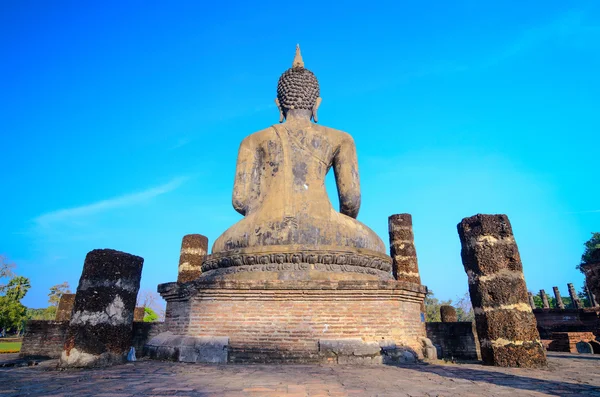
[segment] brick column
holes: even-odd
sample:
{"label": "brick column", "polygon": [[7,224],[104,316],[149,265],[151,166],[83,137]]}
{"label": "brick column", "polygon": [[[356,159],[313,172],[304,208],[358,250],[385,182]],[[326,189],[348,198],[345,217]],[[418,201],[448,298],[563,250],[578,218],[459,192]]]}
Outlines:
{"label": "brick column", "polygon": [[70,321],[75,298],[75,294],[63,294],[60,299],[55,316],[55,321]]}
{"label": "brick column", "polygon": [[532,310],[536,309],[535,301],[532,293],[530,292],[528,292],[529,303]]}
{"label": "brick column", "polygon": [[184,283],[198,278],[201,273],[201,267],[206,257],[208,248],[208,238],[199,234],[190,234],[183,237],[182,241],[178,271],[178,277],[177,282]]}
{"label": "brick column", "polygon": [[509,220],[506,215],[483,215],[479,214],[462,220],[457,226],[462,248],[461,254],[463,264],[469,280],[469,290],[475,316],[477,332],[481,347],[482,360],[486,364],[508,367],[540,367],[546,365],[546,357],[536,326],[536,321],[528,301],[528,295],[520,257]]}
{"label": "brick column", "polygon": [[553,290],[555,296],[556,304],[556,308],[563,309],[565,309],[565,306],[562,300],[559,290],[557,286],[555,286],[554,285]]}
{"label": "brick column", "polygon": [[541,289],[540,292],[540,297],[542,301],[543,307],[544,309],[548,309],[550,308],[547,295],[545,292],[545,290]]}
{"label": "brick column", "polygon": [[568,283],[567,285],[568,287],[569,295],[572,301],[572,304],[573,308],[578,309],[582,308],[583,306],[580,301],[578,297],[574,287],[572,283]]}
{"label": "brick column", "polygon": [[393,264],[392,269],[394,278],[400,281],[407,281],[419,284],[421,283],[419,272],[412,225],[412,218],[410,214],[396,214],[388,218],[390,249],[390,255],[393,260]]}
{"label": "brick column", "polygon": [[590,303],[591,307],[597,307],[598,305],[595,298],[594,294],[591,291],[587,283],[587,281],[586,279],[585,289],[588,299]]}
{"label": "brick column", "polygon": [[449,305],[442,305],[440,308],[441,322],[447,323],[448,322],[458,322],[457,314],[455,309],[453,306]]}
{"label": "brick column", "polygon": [[145,316],[145,307],[135,307],[134,312],[134,317],[133,321],[136,322],[143,322],[143,320]]}
{"label": "brick column", "polygon": [[131,346],[132,329],[135,304],[139,289],[143,262],[143,258],[110,249],[98,249],[89,252],[86,256],[75,299],[73,311],[59,364],[62,367],[83,367],[104,366],[122,362]]}

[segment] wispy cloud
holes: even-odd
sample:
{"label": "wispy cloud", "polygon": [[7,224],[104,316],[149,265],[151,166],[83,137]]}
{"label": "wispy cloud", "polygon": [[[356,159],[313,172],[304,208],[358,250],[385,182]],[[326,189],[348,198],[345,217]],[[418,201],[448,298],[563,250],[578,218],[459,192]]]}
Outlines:
{"label": "wispy cloud", "polygon": [[189,179],[188,177],[177,177],[166,183],[140,192],[128,194],[108,199],[77,207],[57,210],[43,214],[35,218],[34,221],[38,226],[48,226],[56,222],[71,220],[84,216],[92,215],[100,212],[116,208],[126,207],[144,202],[156,197],[172,191],[176,189]]}

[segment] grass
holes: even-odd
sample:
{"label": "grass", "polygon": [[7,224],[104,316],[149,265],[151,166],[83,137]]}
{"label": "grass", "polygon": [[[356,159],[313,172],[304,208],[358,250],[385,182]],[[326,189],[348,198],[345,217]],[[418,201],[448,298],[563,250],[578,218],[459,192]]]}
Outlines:
{"label": "grass", "polygon": [[0,354],[5,353],[16,353],[20,352],[21,347],[22,343],[20,342],[6,342],[4,343],[0,343]]}

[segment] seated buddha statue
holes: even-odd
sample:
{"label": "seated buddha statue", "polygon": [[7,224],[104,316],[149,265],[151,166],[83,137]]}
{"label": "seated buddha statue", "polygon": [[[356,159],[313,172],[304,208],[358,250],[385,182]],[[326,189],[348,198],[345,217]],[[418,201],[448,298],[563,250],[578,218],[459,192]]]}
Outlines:
{"label": "seated buddha statue", "polygon": [[[247,136],[242,142],[239,149],[233,193],[233,208],[245,217],[224,232],[214,243],[212,250],[203,265],[202,278],[247,279],[297,279],[301,280],[362,279],[390,279],[391,259],[386,253],[384,243],[371,229],[356,219],[361,203],[361,195],[356,150],[353,138],[347,133],[317,124],[317,110],[321,102],[319,84],[314,74],[305,68],[298,46],[292,67],[283,73],[278,82],[276,103],[280,112],[280,123]],[[332,207],[325,186],[325,176],[333,167],[339,200],[339,212]]]}

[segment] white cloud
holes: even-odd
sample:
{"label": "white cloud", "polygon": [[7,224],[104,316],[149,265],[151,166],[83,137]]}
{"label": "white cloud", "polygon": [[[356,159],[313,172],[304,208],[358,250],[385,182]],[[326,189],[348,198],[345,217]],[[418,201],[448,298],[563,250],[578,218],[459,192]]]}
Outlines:
{"label": "white cloud", "polygon": [[176,177],[167,183],[162,185],[150,188],[140,192],[128,194],[77,207],[57,210],[43,214],[35,218],[34,221],[38,226],[48,226],[53,223],[71,220],[80,217],[95,214],[104,211],[116,208],[125,207],[144,202],[156,197],[172,191],[176,189],[186,181],[189,177]]}

